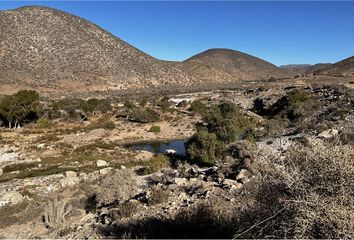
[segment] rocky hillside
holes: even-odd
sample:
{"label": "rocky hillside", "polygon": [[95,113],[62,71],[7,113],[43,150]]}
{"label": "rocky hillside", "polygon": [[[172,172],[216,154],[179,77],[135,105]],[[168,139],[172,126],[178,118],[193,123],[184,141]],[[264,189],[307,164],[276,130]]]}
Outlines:
{"label": "rocky hillside", "polygon": [[320,75],[341,76],[354,76],[354,56],[348,58],[331,65],[321,70],[317,71],[317,74]]}
{"label": "rocky hillside", "polygon": [[321,63],[317,64],[313,64],[315,65],[307,64],[293,64],[280,66],[280,68],[288,72],[289,74],[293,75],[297,76],[295,75],[301,76],[312,75],[317,72],[332,65],[333,64],[327,63]]}
{"label": "rocky hillside", "polygon": [[287,72],[270,63],[258,58],[238,51],[227,49],[209,49],[186,60],[180,63],[178,62],[170,62],[171,65],[176,67],[187,73],[197,79],[205,81],[218,82],[223,81],[246,80],[266,80],[272,77],[277,78],[288,76]]}
{"label": "rocky hillside", "polygon": [[164,63],[142,52],[97,26],[83,19],[61,11],[45,7],[24,7],[13,10],[0,12],[0,83],[3,89],[11,85],[19,85],[23,88],[34,88],[40,90],[79,91],[115,89],[122,89],[130,87],[143,87],[164,84],[186,84],[190,83],[189,77],[179,70],[171,68]]}

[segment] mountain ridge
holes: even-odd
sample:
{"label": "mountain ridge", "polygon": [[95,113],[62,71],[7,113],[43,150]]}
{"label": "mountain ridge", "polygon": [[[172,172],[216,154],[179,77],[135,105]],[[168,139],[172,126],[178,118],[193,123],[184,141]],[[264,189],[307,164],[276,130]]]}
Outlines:
{"label": "mountain ridge", "polygon": [[[25,6],[11,10],[0,11],[0,77],[1,90],[5,92],[12,88],[29,88],[49,92],[76,92],[135,89],[163,86],[186,86],[198,84],[231,83],[236,83],[242,80],[248,81],[259,80],[280,79],[292,77],[299,73],[304,74],[330,74],[335,71],[332,67],[325,64],[312,65],[294,65],[278,67],[271,63],[246,53],[235,50],[223,48],[216,48],[208,49],[181,62],[160,60],[147,54],[97,25],[82,18],[66,12],[45,6]],[[338,63],[337,66],[347,66],[342,63]],[[351,67],[343,67],[349,71]]]}

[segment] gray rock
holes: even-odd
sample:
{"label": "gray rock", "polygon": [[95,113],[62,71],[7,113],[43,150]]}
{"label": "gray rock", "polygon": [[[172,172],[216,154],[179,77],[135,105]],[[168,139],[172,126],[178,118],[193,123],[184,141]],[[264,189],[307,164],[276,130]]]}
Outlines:
{"label": "gray rock", "polygon": [[224,179],[223,182],[224,185],[231,186],[240,184],[240,183],[234,180],[230,179]]}
{"label": "gray rock", "polygon": [[69,187],[74,186],[80,182],[79,178],[77,177],[67,177],[65,178],[60,180],[60,183],[61,187],[66,188],[64,187]]}
{"label": "gray rock", "polygon": [[100,169],[99,172],[100,175],[106,175],[112,172],[113,172],[114,169],[112,167],[108,167],[106,168]]}
{"label": "gray rock", "polygon": [[70,178],[71,177],[77,177],[77,173],[73,171],[66,171],[65,174],[65,176]]}
{"label": "gray rock", "polygon": [[40,143],[42,144],[38,144],[37,147],[39,149],[44,149],[45,145],[44,143]]}
{"label": "gray rock", "polygon": [[338,133],[338,130],[334,129],[330,129],[326,130],[322,132],[318,135],[318,137],[328,139],[330,139],[338,135],[339,131]]}
{"label": "gray rock", "polygon": [[13,205],[20,203],[24,200],[24,198],[19,192],[15,191],[8,191],[10,192],[6,192],[0,199],[0,206],[3,206],[8,204]]}
{"label": "gray rock", "polygon": [[146,161],[152,159],[150,158],[154,157],[154,153],[147,151],[141,150],[135,157],[135,159],[142,161]]}
{"label": "gray rock", "polygon": [[108,163],[106,161],[102,160],[97,160],[96,165],[98,167],[104,167],[108,165]]}

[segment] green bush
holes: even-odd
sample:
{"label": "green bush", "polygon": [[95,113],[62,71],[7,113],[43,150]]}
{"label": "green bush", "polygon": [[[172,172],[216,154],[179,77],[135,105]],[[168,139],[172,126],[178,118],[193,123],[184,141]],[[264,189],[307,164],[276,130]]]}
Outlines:
{"label": "green bush", "polygon": [[66,118],[74,120],[82,119],[79,112],[81,108],[82,110],[82,105],[84,104],[84,100],[80,99],[72,98],[67,98],[56,101],[54,101],[52,105],[53,111],[54,113],[53,117],[62,117],[62,110],[64,113]]}
{"label": "green bush", "polygon": [[189,159],[197,163],[209,165],[215,164],[217,159],[221,156],[224,151],[224,147],[222,143],[217,138],[216,133],[210,133],[206,130],[200,130],[186,143],[187,153]]}
{"label": "green bush", "polygon": [[146,107],[146,106],[148,102],[147,98],[143,97],[145,98],[142,98],[139,104],[141,107]]}
{"label": "green bush", "polygon": [[158,105],[162,110],[163,111],[168,111],[170,108],[172,104],[170,102],[168,97],[163,97],[158,104]]}
{"label": "green bush", "polygon": [[196,114],[200,114],[201,115],[205,113],[207,109],[207,106],[199,100],[196,100],[192,102],[190,106],[190,111],[191,111]]}
{"label": "green bush", "polygon": [[161,130],[160,126],[154,125],[155,126],[151,126],[151,129],[150,127],[149,132],[159,133]]}
{"label": "green bush", "polygon": [[236,140],[244,138],[246,131],[250,131],[252,129],[253,125],[250,120],[241,113],[238,107],[234,103],[225,101],[217,105],[213,105],[202,114],[202,119],[207,125],[209,132],[215,133],[218,139],[226,143],[232,142]]}
{"label": "green bush", "polygon": [[128,109],[130,109],[134,108],[134,104],[128,99],[125,99],[124,102],[124,107]]}
{"label": "green bush", "polygon": [[105,113],[111,110],[112,110],[111,104],[109,100],[105,99],[98,99],[92,98],[94,99],[90,99],[84,102],[82,102],[81,106],[82,110],[86,112],[87,113],[91,113],[95,111],[99,111],[103,113]]}
{"label": "green bush", "polygon": [[160,118],[159,114],[155,111],[149,108],[134,108],[128,116],[128,119],[135,122],[145,123],[149,123],[158,121]]}
{"label": "green bush", "polygon": [[37,120],[37,126],[41,128],[48,128],[52,127],[52,123],[48,120],[48,118],[43,117]]}
{"label": "green bush", "polygon": [[311,98],[311,96],[308,92],[301,90],[297,90],[290,93],[288,98],[289,104],[290,105],[296,107],[300,106],[301,105],[305,102]]}
{"label": "green bush", "polygon": [[116,124],[112,121],[109,121],[105,122],[102,126],[103,128],[108,130],[112,130],[116,128]]}
{"label": "green bush", "polygon": [[148,174],[153,173],[163,168],[167,168],[170,166],[170,162],[168,158],[164,155],[163,154],[159,154],[148,161],[146,166],[147,172]]}
{"label": "green bush", "polygon": [[198,128],[196,133],[188,142],[186,146],[189,159],[198,163],[213,165],[217,159],[223,156],[227,144],[240,139],[246,139],[252,142],[256,142],[252,133],[252,122],[248,118],[241,114],[241,112],[235,104],[231,102],[221,102],[220,104],[211,106],[201,112],[202,118],[207,127]]}

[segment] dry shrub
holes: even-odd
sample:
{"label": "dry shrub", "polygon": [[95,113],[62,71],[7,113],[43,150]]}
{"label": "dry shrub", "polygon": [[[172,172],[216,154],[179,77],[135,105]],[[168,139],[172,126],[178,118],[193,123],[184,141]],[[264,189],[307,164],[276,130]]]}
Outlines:
{"label": "dry shrub", "polygon": [[349,145],[335,145],[319,140],[313,140],[309,147],[299,146],[295,147],[288,155],[288,161],[286,161],[286,183],[289,187],[292,198],[285,201],[289,206],[294,209],[296,216],[293,222],[288,223],[290,227],[295,229],[293,237],[300,238],[350,238],[354,237],[354,211],[353,207],[354,203],[354,148]]}
{"label": "dry shrub", "polygon": [[353,238],[354,234],[354,191],[353,187],[354,181],[354,148],[349,145],[335,145],[313,138],[308,145],[298,144],[289,150],[285,160],[277,162],[272,173],[265,175],[262,181],[256,186],[251,186],[243,191],[249,193],[245,199],[242,212],[238,219],[239,224],[234,238]]}
{"label": "dry shrub", "polygon": [[32,201],[24,201],[20,203],[15,205],[6,205],[0,208],[0,229],[8,227],[15,224],[24,224],[34,220],[38,218],[39,221],[39,214],[42,210],[42,207],[38,204]]}
{"label": "dry shrub", "polygon": [[68,204],[67,203],[67,202],[63,200],[59,201],[58,198],[54,198],[54,200],[48,203],[44,210],[44,217],[43,217],[46,227],[50,228],[51,229],[55,229],[59,227],[64,224],[66,220],[66,216],[70,213],[72,209],[72,205]]}
{"label": "dry shrub", "polygon": [[123,203],[116,208],[111,210],[110,213],[110,217],[115,220],[123,218],[129,218],[133,216],[138,210],[138,202],[132,201],[128,201]]}
{"label": "dry shrub", "polygon": [[149,198],[148,199],[148,204],[151,205],[159,204],[167,201],[169,196],[169,191],[163,189],[159,186],[153,186],[151,189]]}
{"label": "dry shrub", "polygon": [[96,193],[96,197],[95,201],[97,201],[97,206],[99,207],[116,203],[119,203],[128,199],[134,194],[137,187],[136,181],[134,179],[134,173],[129,170],[119,170],[113,174],[105,176],[99,183],[99,188]]}
{"label": "dry shrub", "polygon": [[114,238],[124,238],[128,236],[132,239],[187,239],[220,238],[231,238],[235,228],[234,219],[230,216],[226,206],[229,202],[220,207],[218,202],[203,202],[205,201],[196,203],[191,206],[182,209],[176,213],[173,213],[174,217],[170,218],[152,217],[140,217],[137,221],[132,221],[127,224],[126,222],[118,222],[114,225],[108,226],[100,231]]}

